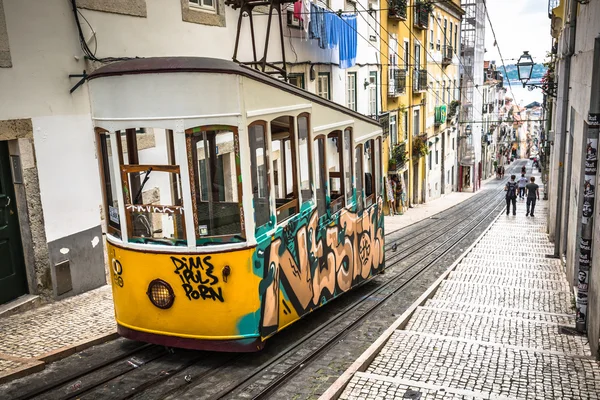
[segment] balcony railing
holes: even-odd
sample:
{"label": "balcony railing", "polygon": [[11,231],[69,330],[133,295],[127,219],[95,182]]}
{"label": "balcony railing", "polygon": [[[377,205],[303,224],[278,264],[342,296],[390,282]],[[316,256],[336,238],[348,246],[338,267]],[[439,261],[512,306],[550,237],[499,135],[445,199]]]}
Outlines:
{"label": "balcony railing", "polygon": [[388,14],[389,18],[403,20],[407,20],[407,0],[388,0]]}
{"label": "balcony railing", "polygon": [[427,70],[425,69],[419,70],[414,68],[413,73],[413,92],[417,93],[426,91],[427,89]]}
{"label": "balcony railing", "polygon": [[395,97],[406,92],[406,70],[397,68],[390,71],[390,77],[388,85],[388,93],[390,97]]}
{"label": "balcony railing", "polygon": [[453,55],[453,47],[448,45],[443,46],[442,60],[442,64],[443,66],[447,66],[452,63]]}
{"label": "balcony railing", "polygon": [[427,29],[429,22],[429,14],[431,10],[431,4],[422,0],[417,0],[414,7],[414,27],[421,29]]}

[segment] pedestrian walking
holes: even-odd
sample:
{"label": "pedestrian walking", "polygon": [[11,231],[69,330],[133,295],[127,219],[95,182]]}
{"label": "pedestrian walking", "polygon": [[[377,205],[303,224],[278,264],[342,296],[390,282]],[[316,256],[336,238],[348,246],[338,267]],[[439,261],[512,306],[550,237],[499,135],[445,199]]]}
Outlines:
{"label": "pedestrian walking", "polygon": [[396,207],[395,202],[395,198],[396,184],[390,176],[387,181],[387,190],[388,204],[390,215],[393,216],[395,215]]}
{"label": "pedestrian walking", "polygon": [[509,215],[511,202],[512,203],[513,215],[516,215],[516,202],[518,185],[515,181],[516,177],[515,175],[511,175],[510,181],[506,184],[505,188],[506,194],[506,205],[507,203],[506,215]]}
{"label": "pedestrian walking", "polygon": [[526,214],[528,216],[534,217],[534,211],[536,203],[536,200],[539,200],[539,186],[535,182],[535,177],[530,177],[530,183],[526,185],[527,191]]}
{"label": "pedestrian walking", "polygon": [[519,196],[520,200],[523,200],[525,196],[526,186],[528,183],[528,181],[524,174],[522,174],[518,181],[518,186]]}

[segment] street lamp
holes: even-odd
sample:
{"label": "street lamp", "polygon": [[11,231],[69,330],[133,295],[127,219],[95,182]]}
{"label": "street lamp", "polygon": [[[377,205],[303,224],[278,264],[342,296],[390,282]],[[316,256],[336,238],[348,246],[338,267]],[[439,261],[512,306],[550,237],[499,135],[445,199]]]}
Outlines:
{"label": "street lamp", "polygon": [[535,65],[531,56],[528,51],[524,51],[524,53],[520,57],[517,63],[517,67],[518,77],[522,84],[523,84],[523,88],[527,87],[529,91],[533,91],[535,87],[541,89],[544,94],[552,97],[556,97],[556,85],[552,79],[548,79],[547,81],[543,81],[543,85],[531,84],[528,83],[532,77],[533,69]]}

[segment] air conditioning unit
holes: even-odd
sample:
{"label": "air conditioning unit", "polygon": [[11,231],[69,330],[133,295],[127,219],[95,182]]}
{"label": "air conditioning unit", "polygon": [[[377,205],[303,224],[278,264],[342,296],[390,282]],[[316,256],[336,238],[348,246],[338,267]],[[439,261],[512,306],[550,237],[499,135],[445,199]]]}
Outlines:
{"label": "air conditioning unit", "polygon": [[287,26],[297,28],[299,29],[302,28],[302,20],[299,19],[294,16],[293,10],[287,10]]}

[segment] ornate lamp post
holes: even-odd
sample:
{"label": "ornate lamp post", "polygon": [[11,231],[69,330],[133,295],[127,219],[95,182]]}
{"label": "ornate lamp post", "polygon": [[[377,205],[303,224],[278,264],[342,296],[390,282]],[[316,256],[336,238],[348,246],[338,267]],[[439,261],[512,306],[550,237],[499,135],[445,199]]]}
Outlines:
{"label": "ornate lamp post", "polygon": [[517,67],[518,77],[522,84],[524,88],[527,87],[531,92],[535,88],[541,89],[546,96],[556,97],[556,85],[553,80],[549,76],[547,79],[542,85],[532,84],[528,83],[532,76],[533,69],[535,65],[531,56],[528,51],[524,51],[524,52],[520,57],[517,63]]}

